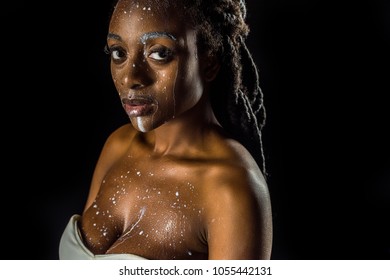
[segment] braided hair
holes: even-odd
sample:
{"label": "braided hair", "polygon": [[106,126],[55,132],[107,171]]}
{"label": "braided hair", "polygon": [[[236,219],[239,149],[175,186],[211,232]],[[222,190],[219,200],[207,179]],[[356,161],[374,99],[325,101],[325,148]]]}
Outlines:
{"label": "braided hair", "polygon": [[217,119],[227,133],[246,147],[252,155],[266,176],[265,159],[262,138],[262,130],[265,124],[266,114],[263,95],[259,82],[258,69],[245,42],[249,32],[249,27],[246,22],[247,13],[245,0],[155,0],[148,1],[159,8],[164,8],[171,6],[184,8],[183,18],[187,23],[192,24],[198,35],[198,45],[200,52],[204,51],[216,56],[220,60],[221,67],[216,79],[212,82],[210,98],[213,109]]}
{"label": "braided hair", "polygon": [[249,27],[245,21],[247,13],[245,0],[181,0],[185,8],[187,18],[191,18],[198,35],[201,50],[205,50],[217,56],[221,63],[220,71],[212,85],[210,97],[213,109],[218,120],[226,131],[235,139],[244,145],[253,156],[266,176],[265,159],[262,138],[262,130],[265,124],[266,116],[263,93],[260,87],[258,69],[245,42],[249,32]]}

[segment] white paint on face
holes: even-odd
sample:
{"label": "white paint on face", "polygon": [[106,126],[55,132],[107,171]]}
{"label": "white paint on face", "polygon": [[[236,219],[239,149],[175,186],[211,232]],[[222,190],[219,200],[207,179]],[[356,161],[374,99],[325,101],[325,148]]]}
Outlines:
{"label": "white paint on face", "polygon": [[[118,66],[119,61],[111,63],[112,76],[119,95],[124,98],[129,95],[129,79],[127,67],[137,67],[141,69],[138,78],[148,86],[148,93],[153,96],[158,104],[152,115],[131,118],[132,125],[141,132],[146,133],[168,122],[173,119],[177,119],[180,115],[194,106],[199,100],[203,92],[202,80],[199,74],[199,64],[197,60],[196,31],[187,26],[181,25],[181,18],[178,12],[170,9],[166,10],[173,16],[167,21],[165,10],[159,10],[154,13],[155,8],[148,5],[144,2],[120,1],[113,15],[108,36],[108,45],[112,51],[116,52],[118,48],[125,53],[129,52],[128,59],[138,58],[138,61],[126,60],[126,67],[122,63]],[[160,45],[162,51],[166,49],[172,60],[166,63],[159,56],[156,45]],[[144,18],[145,24],[139,23],[140,18]],[[143,50],[144,58],[141,62]],[[126,16],[122,13],[126,11]]]}
{"label": "white paint on face", "polygon": [[143,125],[142,117],[138,117],[136,118],[137,120],[137,124],[140,131],[145,132],[146,132],[146,130],[144,126]]}

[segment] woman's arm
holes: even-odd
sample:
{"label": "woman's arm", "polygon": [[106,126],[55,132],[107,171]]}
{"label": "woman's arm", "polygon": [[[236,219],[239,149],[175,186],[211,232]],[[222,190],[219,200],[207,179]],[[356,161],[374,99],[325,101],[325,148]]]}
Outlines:
{"label": "woman's arm", "polygon": [[213,184],[208,193],[208,208],[206,220],[206,232],[209,249],[209,259],[270,259],[272,246],[272,215],[270,199],[268,189],[264,179],[257,171],[255,175],[247,170],[239,168],[239,169],[222,172],[217,178],[212,180]]}

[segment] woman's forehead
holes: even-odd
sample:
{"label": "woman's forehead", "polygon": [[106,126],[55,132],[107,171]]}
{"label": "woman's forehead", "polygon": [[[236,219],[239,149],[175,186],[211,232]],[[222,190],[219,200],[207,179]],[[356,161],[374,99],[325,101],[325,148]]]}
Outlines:
{"label": "woman's forehead", "polygon": [[197,45],[197,32],[192,26],[188,25],[184,17],[178,13],[176,9],[167,8],[168,10],[162,10],[152,6],[142,5],[140,3],[145,1],[120,0],[112,16],[109,27],[107,39],[126,42],[131,44],[138,43],[146,44],[149,41],[155,39],[161,39],[172,42],[178,46],[183,46],[191,44]]}
{"label": "woman's forehead", "polygon": [[120,7],[120,8],[129,10],[130,11],[136,9],[146,10],[150,11],[159,12],[168,12],[171,8],[173,12],[179,8],[184,6],[180,5],[181,2],[176,0],[119,0],[116,5],[116,8]]}
{"label": "woman's forehead", "polygon": [[135,26],[140,29],[144,30],[148,30],[148,32],[157,31],[164,31],[172,33],[179,33],[186,32],[187,29],[193,29],[187,24],[188,22],[180,11],[172,6],[168,6],[161,8],[161,4],[151,5],[145,5],[156,1],[145,0],[141,1],[127,0],[119,0],[112,15],[109,28],[112,33],[120,32],[119,30],[126,31],[134,30]]}
{"label": "woman's forehead", "polygon": [[[165,24],[172,23],[181,25],[187,21],[183,15],[183,10],[176,5],[168,4],[171,1],[161,1],[167,4],[161,4],[158,0],[144,0],[140,1],[128,0],[119,0],[114,10],[111,20],[119,19],[123,20],[152,21],[165,22]],[[180,23],[176,22],[180,20]]]}

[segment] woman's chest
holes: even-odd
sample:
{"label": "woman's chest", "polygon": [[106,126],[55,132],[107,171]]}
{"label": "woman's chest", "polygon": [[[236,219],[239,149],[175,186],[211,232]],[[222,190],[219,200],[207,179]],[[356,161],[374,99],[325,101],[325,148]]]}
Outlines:
{"label": "woman's chest", "polygon": [[204,209],[201,198],[200,183],[193,175],[186,176],[185,172],[172,177],[172,170],[153,169],[146,167],[134,169],[119,168],[107,174],[95,201],[83,216],[83,231],[87,245],[96,253],[130,253],[144,255],[153,252],[154,256],[159,255],[163,258],[188,254],[189,256],[197,251],[207,252],[206,242],[204,240],[202,219]]}

